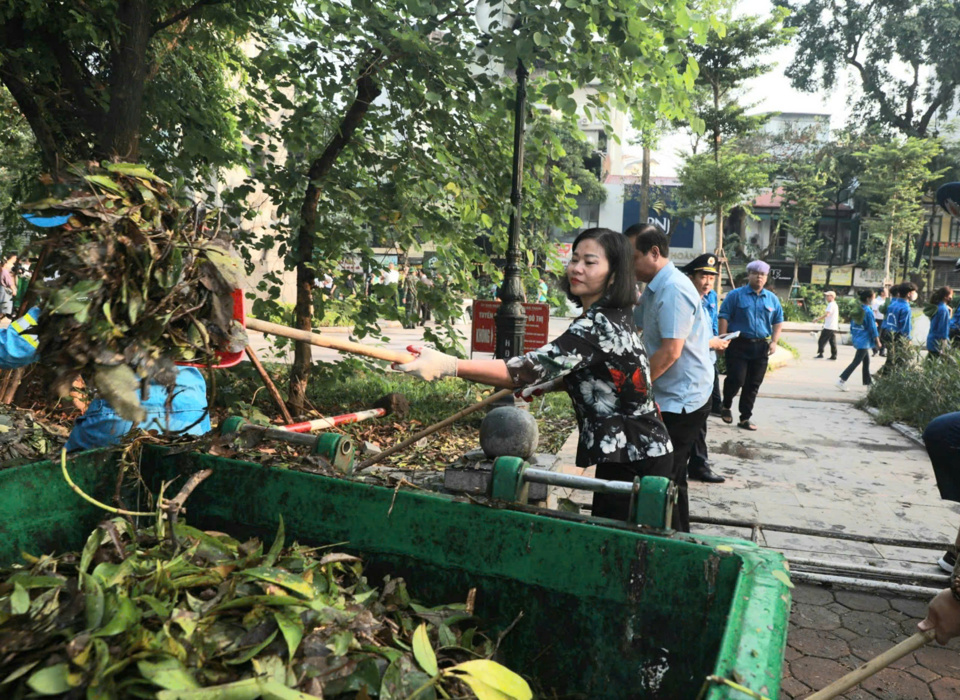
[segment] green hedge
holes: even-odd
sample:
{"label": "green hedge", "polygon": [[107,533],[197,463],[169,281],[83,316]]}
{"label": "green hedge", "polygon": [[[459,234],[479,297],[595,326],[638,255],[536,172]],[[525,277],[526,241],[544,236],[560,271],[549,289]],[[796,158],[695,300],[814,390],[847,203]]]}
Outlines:
{"label": "green hedge", "polygon": [[866,400],[867,404],[879,409],[878,421],[882,423],[901,422],[923,430],[932,419],[944,414],[960,410],[960,352],[951,349],[939,358],[929,359],[916,345],[904,350],[909,353],[909,361],[906,366],[874,380]]}

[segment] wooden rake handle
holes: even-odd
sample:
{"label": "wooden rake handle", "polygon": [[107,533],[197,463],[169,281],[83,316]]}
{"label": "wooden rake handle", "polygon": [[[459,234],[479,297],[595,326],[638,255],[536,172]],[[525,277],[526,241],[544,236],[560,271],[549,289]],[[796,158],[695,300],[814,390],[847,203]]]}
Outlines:
{"label": "wooden rake handle", "polygon": [[247,329],[304,342],[314,345],[400,364],[411,362],[416,358],[411,354],[372,346],[341,339],[330,337],[261,320],[250,316],[246,316],[245,323]]}
{"label": "wooden rake handle", "polygon": [[910,637],[870,660],[858,668],[837,680],[821,690],[807,697],[807,700],[829,700],[842,694],[901,658],[921,648],[934,639],[935,635],[934,629],[924,632],[917,632]]}

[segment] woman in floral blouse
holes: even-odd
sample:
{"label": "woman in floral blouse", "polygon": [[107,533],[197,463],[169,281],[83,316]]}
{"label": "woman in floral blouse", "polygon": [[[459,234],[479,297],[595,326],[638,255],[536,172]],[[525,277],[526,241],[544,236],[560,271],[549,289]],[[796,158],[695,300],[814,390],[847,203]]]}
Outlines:
{"label": "woman in floral blouse", "polygon": [[[563,387],[571,397],[579,424],[578,467],[596,466],[596,478],[631,482],[635,476],[671,476],[673,447],[650,392],[649,362],[633,323],[632,310],[636,297],[632,250],[628,240],[613,230],[598,228],[585,230],[576,238],[563,286],[570,299],[585,310],[558,339],[536,350],[508,360],[462,360],[425,347],[410,346],[417,359],[396,368],[429,381],[450,375],[494,386],[540,391]],[[617,519],[628,519],[629,497],[596,493],[593,504],[593,515]]]}

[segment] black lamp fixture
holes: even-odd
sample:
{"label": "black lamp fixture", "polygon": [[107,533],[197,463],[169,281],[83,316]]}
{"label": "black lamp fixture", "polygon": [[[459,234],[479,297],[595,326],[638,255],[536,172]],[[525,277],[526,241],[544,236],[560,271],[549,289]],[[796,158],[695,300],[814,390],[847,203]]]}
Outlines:
{"label": "black lamp fixture", "polygon": [[[519,58],[516,71],[517,83],[515,105],[514,139],[508,247],[503,280],[500,290],[501,303],[495,320],[496,330],[495,358],[504,359],[523,354],[526,318],[522,304],[523,298],[519,243],[521,220],[525,122],[526,110],[526,88],[527,70]],[[519,25],[520,19],[508,2],[491,2],[479,0],[475,13],[476,22],[482,33],[489,35],[499,31],[511,31]]]}

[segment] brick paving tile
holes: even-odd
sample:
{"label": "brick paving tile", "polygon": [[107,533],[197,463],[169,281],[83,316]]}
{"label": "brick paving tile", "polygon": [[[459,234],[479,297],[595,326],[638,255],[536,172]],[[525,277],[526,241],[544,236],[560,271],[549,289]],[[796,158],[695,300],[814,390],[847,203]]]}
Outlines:
{"label": "brick paving tile", "polygon": [[790,663],[790,670],[794,678],[814,689],[820,689],[849,672],[853,668],[842,665],[835,661],[813,657],[804,657]]}
{"label": "brick paving tile", "polygon": [[888,610],[882,613],[885,617],[898,622],[908,621],[912,621],[916,622],[919,618],[915,618],[896,610]]}
{"label": "brick paving tile", "polygon": [[843,627],[864,636],[876,637],[895,638],[900,635],[901,629],[898,623],[878,613],[852,611],[842,616],[842,623]]}
{"label": "brick paving tile", "polygon": [[[892,640],[888,639],[881,639],[870,637],[861,637],[850,642],[850,648],[853,654],[860,658],[863,661],[867,661],[886,651],[892,646],[902,640],[899,637]],[[890,665],[891,668],[904,669],[917,664],[913,654],[909,654]]]}
{"label": "brick paving tile", "polygon": [[898,598],[894,598],[890,600],[890,604],[894,609],[903,613],[911,618],[922,619],[926,616],[927,601]]}
{"label": "brick paving tile", "polygon": [[803,683],[791,677],[783,680],[781,684],[781,691],[786,698],[792,699],[811,692],[811,688]]}
{"label": "brick paving tile", "polygon": [[890,605],[883,597],[872,594],[850,591],[836,591],[834,595],[837,601],[851,610],[855,610],[869,612],[882,612],[890,609]]}
{"label": "brick paving tile", "polygon": [[819,586],[807,584],[798,584],[792,592],[792,598],[795,603],[804,603],[814,605],[826,605],[835,601],[832,591]]}
{"label": "brick paving tile", "polygon": [[823,607],[827,609],[840,615],[842,615],[847,612],[851,611],[851,609],[838,602],[835,602]]}
{"label": "brick paving tile", "polygon": [[[798,658],[803,655],[791,646],[787,645],[784,652],[784,659],[788,662]],[[792,640],[792,637],[789,638]]]}
{"label": "brick paving tile", "polygon": [[927,668],[943,676],[960,678],[960,654],[954,649],[928,645],[914,653],[918,663]]}
{"label": "brick paving tile", "polygon": [[929,687],[926,683],[903,671],[887,668],[867,679],[861,684],[864,690],[872,693],[882,700],[933,700],[933,696]]}
{"label": "brick paving tile", "polygon": [[934,697],[937,700],[957,700],[960,696],[960,680],[953,678],[942,678],[930,684],[930,687]]}
{"label": "brick paving tile", "polygon": [[842,627],[832,631],[832,633],[838,637],[847,641],[850,641],[859,637],[857,633],[850,630],[844,629]]}
{"label": "brick paving tile", "polygon": [[827,630],[834,630],[841,626],[840,621],[840,616],[833,612],[819,605],[814,605],[798,603],[794,605],[791,621],[801,627],[812,629]]}
{"label": "brick paving tile", "polygon": [[829,632],[810,629],[801,629],[789,639],[791,645],[800,655],[813,656],[830,659],[835,659],[850,654],[850,649],[846,641]]}
{"label": "brick paving tile", "polygon": [[905,669],[909,673],[926,682],[930,683],[940,678],[941,675],[919,664],[914,665]]}

